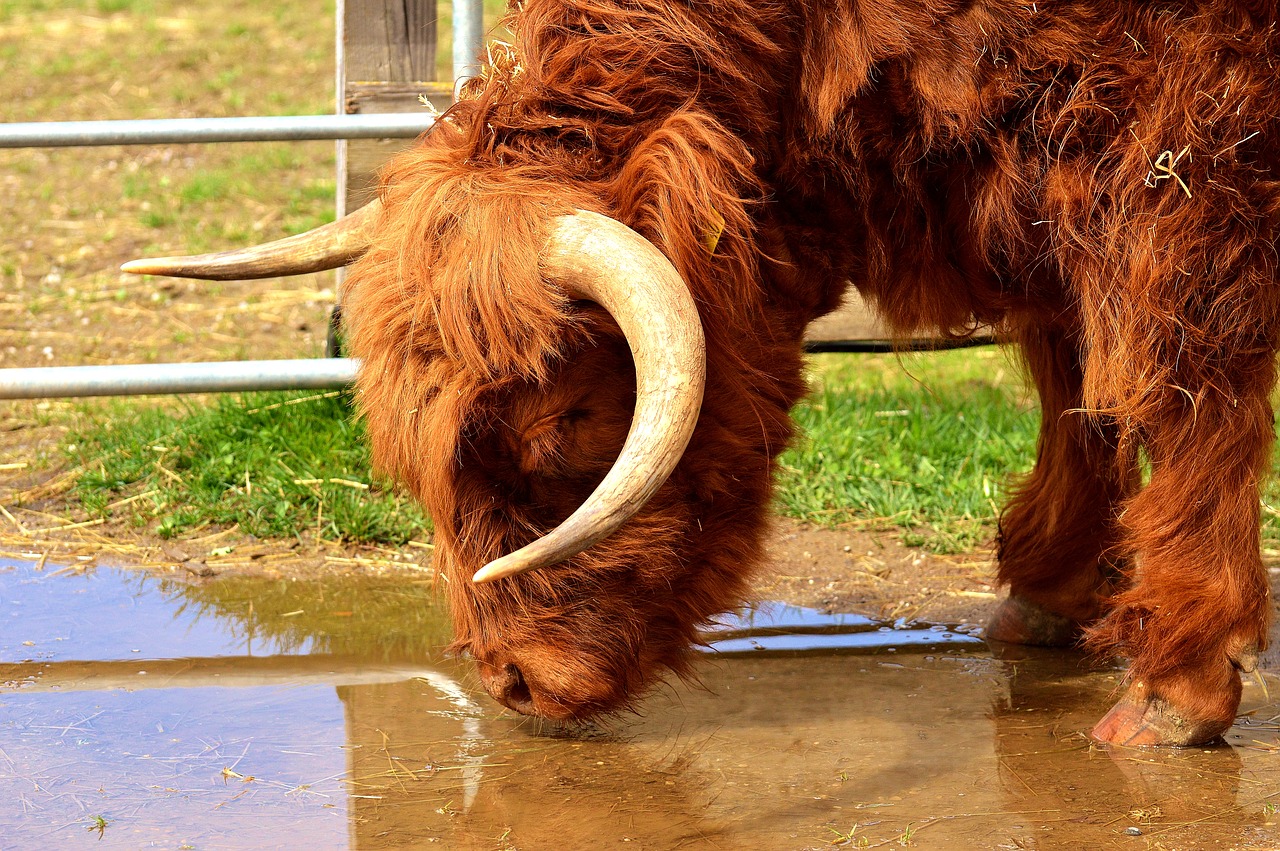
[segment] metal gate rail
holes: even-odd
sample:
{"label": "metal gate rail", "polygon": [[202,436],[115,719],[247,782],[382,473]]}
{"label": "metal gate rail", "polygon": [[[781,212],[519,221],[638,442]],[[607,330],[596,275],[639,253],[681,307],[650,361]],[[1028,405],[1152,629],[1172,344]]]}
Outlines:
{"label": "metal gate rail", "polygon": [[347,357],[248,361],[21,368],[0,369],[0,400],[33,399],[39,398],[144,395],[296,389],[321,389],[346,387],[354,380],[359,362]]}
{"label": "metal gate rail", "polygon": [[171,119],[56,122],[0,123],[0,148],[54,147],[316,140],[371,138],[412,138],[429,129],[435,120],[425,107],[422,113],[407,113]]}
{"label": "metal gate rail", "polygon": [[[0,400],[73,397],[169,394],[295,389],[333,389],[346,387],[354,382],[360,361],[350,358],[311,359],[102,366],[19,368],[0,369]],[[885,340],[839,341],[812,340],[804,344],[808,353],[836,352],[882,353],[900,351],[929,351],[989,344],[994,341],[987,335],[968,340],[942,341],[929,340],[896,342]]]}

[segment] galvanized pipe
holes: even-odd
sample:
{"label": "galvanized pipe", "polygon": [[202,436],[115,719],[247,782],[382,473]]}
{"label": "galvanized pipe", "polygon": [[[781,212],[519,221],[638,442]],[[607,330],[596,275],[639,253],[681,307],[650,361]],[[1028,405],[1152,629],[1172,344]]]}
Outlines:
{"label": "galvanized pipe", "polygon": [[980,335],[969,338],[958,339],[938,338],[922,338],[899,341],[888,339],[833,340],[819,339],[806,340],[804,344],[805,353],[894,353],[942,351],[991,345],[995,345],[997,341],[993,335]]}
{"label": "galvanized pipe", "polygon": [[19,368],[0,369],[0,400],[71,397],[169,394],[299,389],[325,389],[346,387],[354,381],[359,361],[346,358],[314,359],[63,367]]}
{"label": "galvanized pipe", "polygon": [[455,97],[459,87],[467,80],[480,74],[480,58],[484,49],[483,14],[483,0],[455,0],[452,4],[453,24],[453,77],[455,85]]}
{"label": "galvanized pipe", "polygon": [[349,139],[356,138],[412,138],[429,129],[435,121],[426,109],[419,112],[373,114],[134,120],[59,122],[0,123],[0,148],[94,146]]}
{"label": "galvanized pipe", "polygon": [[[314,359],[70,367],[16,368],[0,369],[0,400],[129,395],[147,395],[268,390],[342,388],[354,382],[359,362],[349,358]],[[993,338],[982,337],[963,341],[911,341],[896,343],[886,340],[861,340],[855,341],[809,340],[804,344],[808,353],[832,352],[855,353],[919,351],[931,351],[993,344]]]}

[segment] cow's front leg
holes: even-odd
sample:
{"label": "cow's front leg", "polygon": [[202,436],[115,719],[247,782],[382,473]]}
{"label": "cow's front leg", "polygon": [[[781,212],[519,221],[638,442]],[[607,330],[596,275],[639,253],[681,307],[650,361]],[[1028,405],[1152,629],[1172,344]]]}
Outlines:
{"label": "cow's front leg", "polygon": [[1233,722],[1241,697],[1240,671],[1252,671],[1266,642],[1269,616],[1269,589],[1259,550],[1259,481],[1268,471],[1274,433],[1267,392],[1272,383],[1270,357],[1250,368],[1232,371],[1243,379],[1236,390],[1220,386],[1184,396],[1184,403],[1165,406],[1170,415],[1145,425],[1143,439],[1153,467],[1149,484],[1128,502],[1122,516],[1127,548],[1132,554],[1132,586],[1115,597],[1109,615],[1089,631],[1089,642],[1099,649],[1116,649],[1131,658],[1128,691],[1093,730],[1094,739],[1128,745],[1192,745],[1206,742],[1222,734]]}
{"label": "cow's front leg", "polygon": [[1041,400],[1042,418],[1035,467],[1018,488],[1000,520],[998,581],[1009,588],[1009,597],[995,610],[986,631],[987,638],[1011,643],[1054,646],[1076,643],[1084,626],[1102,615],[1102,603],[1111,591],[1109,552],[1115,542],[1115,515],[1121,499],[1132,490],[1135,480],[1133,460],[1118,455],[1114,429],[1080,413],[1082,377],[1077,349],[1063,330],[1029,328],[1021,334],[1020,345]]}

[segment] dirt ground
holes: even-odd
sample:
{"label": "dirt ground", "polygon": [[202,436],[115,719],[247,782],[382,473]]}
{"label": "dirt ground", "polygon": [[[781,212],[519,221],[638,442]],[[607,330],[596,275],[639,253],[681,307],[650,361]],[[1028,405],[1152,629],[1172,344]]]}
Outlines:
{"label": "dirt ground", "polygon": [[902,545],[895,531],[868,531],[851,528],[817,528],[781,518],[777,524],[768,567],[755,588],[761,599],[777,599],[830,612],[854,612],[889,620],[903,619],[953,624],[984,624],[998,597],[993,586],[995,567],[991,552],[940,555]]}

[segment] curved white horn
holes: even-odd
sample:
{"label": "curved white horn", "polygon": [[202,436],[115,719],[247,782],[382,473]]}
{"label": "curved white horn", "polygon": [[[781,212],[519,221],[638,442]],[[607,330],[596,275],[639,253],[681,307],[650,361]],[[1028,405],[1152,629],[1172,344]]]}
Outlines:
{"label": "curved white horn", "polygon": [[699,316],[691,294],[676,268],[649,241],[621,223],[597,213],[581,211],[555,219],[542,264],[544,274],[574,296],[600,304],[617,322],[630,346],[636,369],[637,395],[634,419],[619,457],[598,487],[570,517],[543,537],[482,567],[472,578],[475,583],[485,582],[555,564],[579,553],[617,530],[655,494],[677,465],[697,423],[705,382],[705,343]]}
{"label": "curved white horn", "polygon": [[377,219],[382,207],[381,200],[375,200],[339,220],[301,234],[256,246],[203,255],[165,257],[130,261],[121,267],[126,273],[219,280],[242,280],[303,274],[335,268],[351,263],[367,251],[371,237],[370,226]]}

